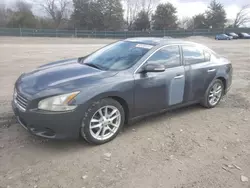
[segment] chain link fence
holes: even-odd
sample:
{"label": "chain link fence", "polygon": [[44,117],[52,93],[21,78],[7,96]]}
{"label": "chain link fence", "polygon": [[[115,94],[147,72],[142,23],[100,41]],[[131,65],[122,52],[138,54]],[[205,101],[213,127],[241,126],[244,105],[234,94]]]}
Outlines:
{"label": "chain link fence", "polygon": [[32,37],[72,37],[77,38],[75,37],[90,38],[117,38],[140,37],[160,37],[167,36],[176,37],[199,36],[215,36],[216,34],[229,32],[233,32],[237,33],[242,32],[250,33],[250,28],[237,28],[215,29],[206,29],[184,30],[172,30],[150,31],[100,31],[80,30],[76,29],[74,30],[70,30],[48,29],[38,29],[16,28],[0,28],[0,36],[9,36]]}

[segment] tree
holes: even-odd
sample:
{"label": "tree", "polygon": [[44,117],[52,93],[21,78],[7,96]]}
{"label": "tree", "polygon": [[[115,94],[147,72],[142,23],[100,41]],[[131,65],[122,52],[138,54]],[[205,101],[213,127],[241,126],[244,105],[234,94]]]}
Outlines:
{"label": "tree", "polygon": [[246,24],[246,23],[250,22],[250,4],[248,5],[243,6],[239,12],[238,12],[234,21],[233,26],[235,28],[237,28],[241,26]]}
{"label": "tree", "polygon": [[148,13],[142,10],[143,11],[139,12],[137,17],[135,21],[134,22],[134,29],[137,30],[146,30],[150,28],[150,22]]}
{"label": "tree", "polygon": [[74,10],[71,19],[74,23],[75,27],[85,29],[91,30],[95,29],[100,30],[119,30],[122,26],[124,24],[123,15],[123,11],[122,6],[120,0],[95,0],[97,1],[91,0],[73,0],[73,4]]}
{"label": "tree", "polygon": [[38,28],[42,28],[46,29],[50,28],[54,28],[54,23],[52,19],[44,17],[37,17],[36,21],[37,19],[36,27]]}
{"label": "tree", "polygon": [[91,30],[97,29],[99,30],[104,28],[104,20],[103,16],[102,9],[101,5],[96,2],[89,0],[73,0],[73,4],[74,10],[71,16],[71,19],[74,24],[75,27],[77,28]]}
{"label": "tree", "polygon": [[67,14],[70,3],[70,0],[43,0],[43,1],[40,5],[51,18],[54,22],[56,28],[58,28],[64,19],[65,20],[67,18]]}
{"label": "tree", "polygon": [[122,5],[120,0],[97,0],[97,3],[101,6],[101,10],[104,20],[104,29],[109,30],[119,30],[122,26],[124,24],[123,11]]}
{"label": "tree", "polygon": [[205,29],[209,28],[207,19],[206,18],[204,14],[197,14],[199,15],[195,15],[193,18],[193,29]]}
{"label": "tree", "polygon": [[153,28],[157,30],[161,30],[169,28],[176,28],[177,26],[177,20],[178,20],[176,15],[177,11],[175,7],[171,3],[168,3],[164,4],[160,4],[158,5],[155,13],[152,17],[153,24]]}
{"label": "tree", "polygon": [[212,0],[210,3],[206,12],[206,19],[207,21],[209,26],[212,26],[212,28],[224,28],[226,21],[227,23],[226,17],[226,13],[223,5],[215,0]]}
{"label": "tree", "polygon": [[9,27],[21,27],[32,28],[36,26],[36,19],[31,9],[32,9],[32,5],[24,1],[17,1],[15,4],[15,9],[12,14],[10,19],[7,25]]}

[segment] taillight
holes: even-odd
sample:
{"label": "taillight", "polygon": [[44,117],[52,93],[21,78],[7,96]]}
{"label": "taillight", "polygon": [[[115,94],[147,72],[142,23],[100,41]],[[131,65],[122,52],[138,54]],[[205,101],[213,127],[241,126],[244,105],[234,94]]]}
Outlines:
{"label": "taillight", "polygon": [[227,66],[226,71],[228,73],[232,71],[232,64],[230,62]]}

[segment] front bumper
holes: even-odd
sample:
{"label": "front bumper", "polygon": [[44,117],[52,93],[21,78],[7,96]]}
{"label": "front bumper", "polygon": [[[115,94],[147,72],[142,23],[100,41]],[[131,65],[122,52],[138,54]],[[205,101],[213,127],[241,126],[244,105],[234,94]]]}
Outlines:
{"label": "front bumper", "polygon": [[55,113],[53,112],[48,112],[36,110],[34,111],[29,111],[29,110],[24,112],[18,109],[15,104],[16,103],[12,102],[12,106],[13,110],[18,122],[27,130],[32,134],[38,136],[45,138],[54,139],[74,139],[79,138],[79,133],[81,125],[82,118],[81,113],[76,110],[76,111]]}

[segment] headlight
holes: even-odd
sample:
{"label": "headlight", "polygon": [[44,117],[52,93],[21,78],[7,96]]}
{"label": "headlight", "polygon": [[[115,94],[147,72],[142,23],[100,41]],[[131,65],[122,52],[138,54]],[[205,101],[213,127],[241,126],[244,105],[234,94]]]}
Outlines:
{"label": "headlight", "polygon": [[48,98],[45,99],[40,101],[38,105],[38,109],[50,111],[67,111],[75,109],[78,106],[74,105],[69,105],[70,102],[76,97],[79,92],[72,92],[74,93],[65,94],[52,97]]}

